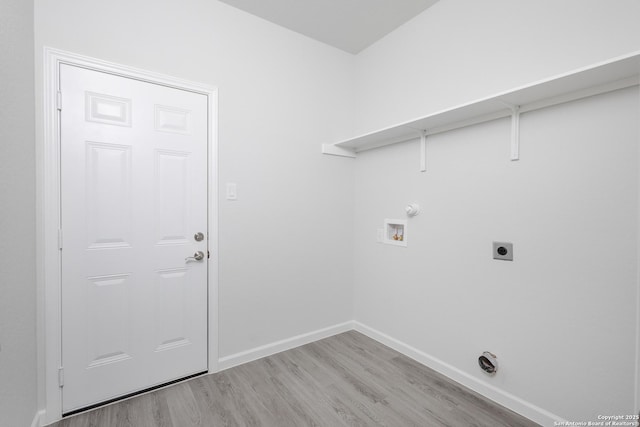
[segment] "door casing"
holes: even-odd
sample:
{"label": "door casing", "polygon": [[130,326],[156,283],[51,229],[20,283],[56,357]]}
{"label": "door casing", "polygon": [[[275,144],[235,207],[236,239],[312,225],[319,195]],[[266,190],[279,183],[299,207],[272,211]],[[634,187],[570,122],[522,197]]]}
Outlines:
{"label": "door casing", "polygon": [[62,418],[62,395],[59,383],[64,380],[60,373],[62,348],[61,343],[61,255],[59,247],[61,217],[60,212],[60,135],[58,101],[60,64],[67,64],[205,95],[208,101],[208,163],[207,167],[208,183],[208,225],[210,257],[208,261],[208,363],[209,373],[218,372],[218,196],[217,88],[210,86],[56,49],[45,47],[44,53],[43,121],[44,129],[42,142],[36,145],[37,161],[37,250],[36,257],[38,308],[37,312],[38,360],[38,382],[44,386],[39,395],[39,408],[44,409],[40,422],[47,425]]}

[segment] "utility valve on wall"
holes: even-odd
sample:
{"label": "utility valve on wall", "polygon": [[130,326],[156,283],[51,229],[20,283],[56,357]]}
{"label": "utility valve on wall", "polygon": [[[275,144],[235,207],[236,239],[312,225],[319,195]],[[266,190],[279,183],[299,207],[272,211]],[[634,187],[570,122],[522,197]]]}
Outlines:
{"label": "utility valve on wall", "polygon": [[384,235],[383,238],[383,243],[398,246],[407,246],[407,221],[405,220],[385,219],[384,227],[383,231]]}

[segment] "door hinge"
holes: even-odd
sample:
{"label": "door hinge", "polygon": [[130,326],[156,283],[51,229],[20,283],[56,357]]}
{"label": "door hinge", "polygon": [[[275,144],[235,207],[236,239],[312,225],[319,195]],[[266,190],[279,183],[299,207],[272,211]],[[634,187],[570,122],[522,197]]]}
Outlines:
{"label": "door hinge", "polygon": [[58,91],[57,93],[56,102],[57,110],[61,111],[62,109],[62,95],[61,91]]}
{"label": "door hinge", "polygon": [[62,250],[63,246],[63,233],[62,229],[59,229],[58,232],[58,244],[59,250]]}
{"label": "door hinge", "polygon": [[64,385],[64,369],[65,368],[61,367],[58,370],[58,379],[59,387],[63,387]]}

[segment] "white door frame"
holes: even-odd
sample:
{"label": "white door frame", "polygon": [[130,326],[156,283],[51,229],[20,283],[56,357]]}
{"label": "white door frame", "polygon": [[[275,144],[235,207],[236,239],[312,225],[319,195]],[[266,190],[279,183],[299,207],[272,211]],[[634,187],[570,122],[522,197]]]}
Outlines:
{"label": "white door frame", "polygon": [[38,158],[37,201],[37,254],[38,318],[39,380],[43,382],[40,386],[43,401],[39,406],[46,411],[41,423],[46,425],[62,418],[62,393],[59,384],[59,369],[61,365],[62,344],[61,315],[61,253],[59,249],[59,231],[61,222],[60,207],[60,135],[58,103],[59,79],[59,64],[66,64],[206,95],[208,100],[208,224],[210,257],[208,261],[208,373],[217,372],[218,366],[218,200],[217,88],[72,53],[51,48],[44,48],[44,80],[43,107],[44,121],[43,144],[37,144],[36,150]]}

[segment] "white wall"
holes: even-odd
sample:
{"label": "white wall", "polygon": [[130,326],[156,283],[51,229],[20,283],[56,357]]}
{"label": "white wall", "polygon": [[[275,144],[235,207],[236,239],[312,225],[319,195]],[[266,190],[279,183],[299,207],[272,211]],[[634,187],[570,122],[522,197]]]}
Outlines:
{"label": "white wall", "polygon": [[[509,162],[509,120],[504,119],[429,137],[427,145],[427,173],[420,173],[417,141],[358,154],[356,161],[355,256],[356,320],[413,348],[432,359],[436,367],[453,371],[459,380],[479,390],[492,390],[493,397],[549,425],[556,416],[571,420],[594,420],[598,414],[637,413],[635,381],[637,309],[639,92],[637,87],[521,115],[521,161]],[[640,50],[640,1],[582,1],[443,0],[357,57],[357,127],[360,132],[373,130],[628,52]],[[376,243],[376,232],[385,218],[404,218],[403,206],[410,201],[418,201],[425,211],[409,222],[408,248],[399,248]],[[495,378],[486,377],[477,366],[477,358],[484,349],[497,353],[501,370]],[[491,243],[495,240],[514,242],[514,263],[491,260]]]}
{"label": "white wall", "polygon": [[35,242],[35,162],[33,50],[33,2],[18,0],[5,0],[0,3],[0,77],[3,81],[0,85],[0,233],[0,273],[0,427],[27,426],[31,424],[37,409],[36,374],[36,325]]}
{"label": "white wall", "polygon": [[374,130],[525,84],[640,49],[640,30],[637,23],[640,12],[640,1],[636,0],[487,0],[442,0],[357,56],[356,65],[356,113],[357,133]]}
{"label": "white wall", "polygon": [[[37,78],[41,79],[41,53],[44,45],[217,86],[219,90],[220,231],[219,254],[219,330],[220,358],[280,340],[352,319],[352,267],[353,169],[348,159],[328,159],[319,154],[320,143],[348,136],[351,132],[353,112],[352,56],[266,22],[214,0],[87,2],[83,0],[64,0],[53,2],[35,2]],[[225,182],[237,182],[238,200],[234,202],[223,200]],[[36,90],[41,105],[40,88]]]}

